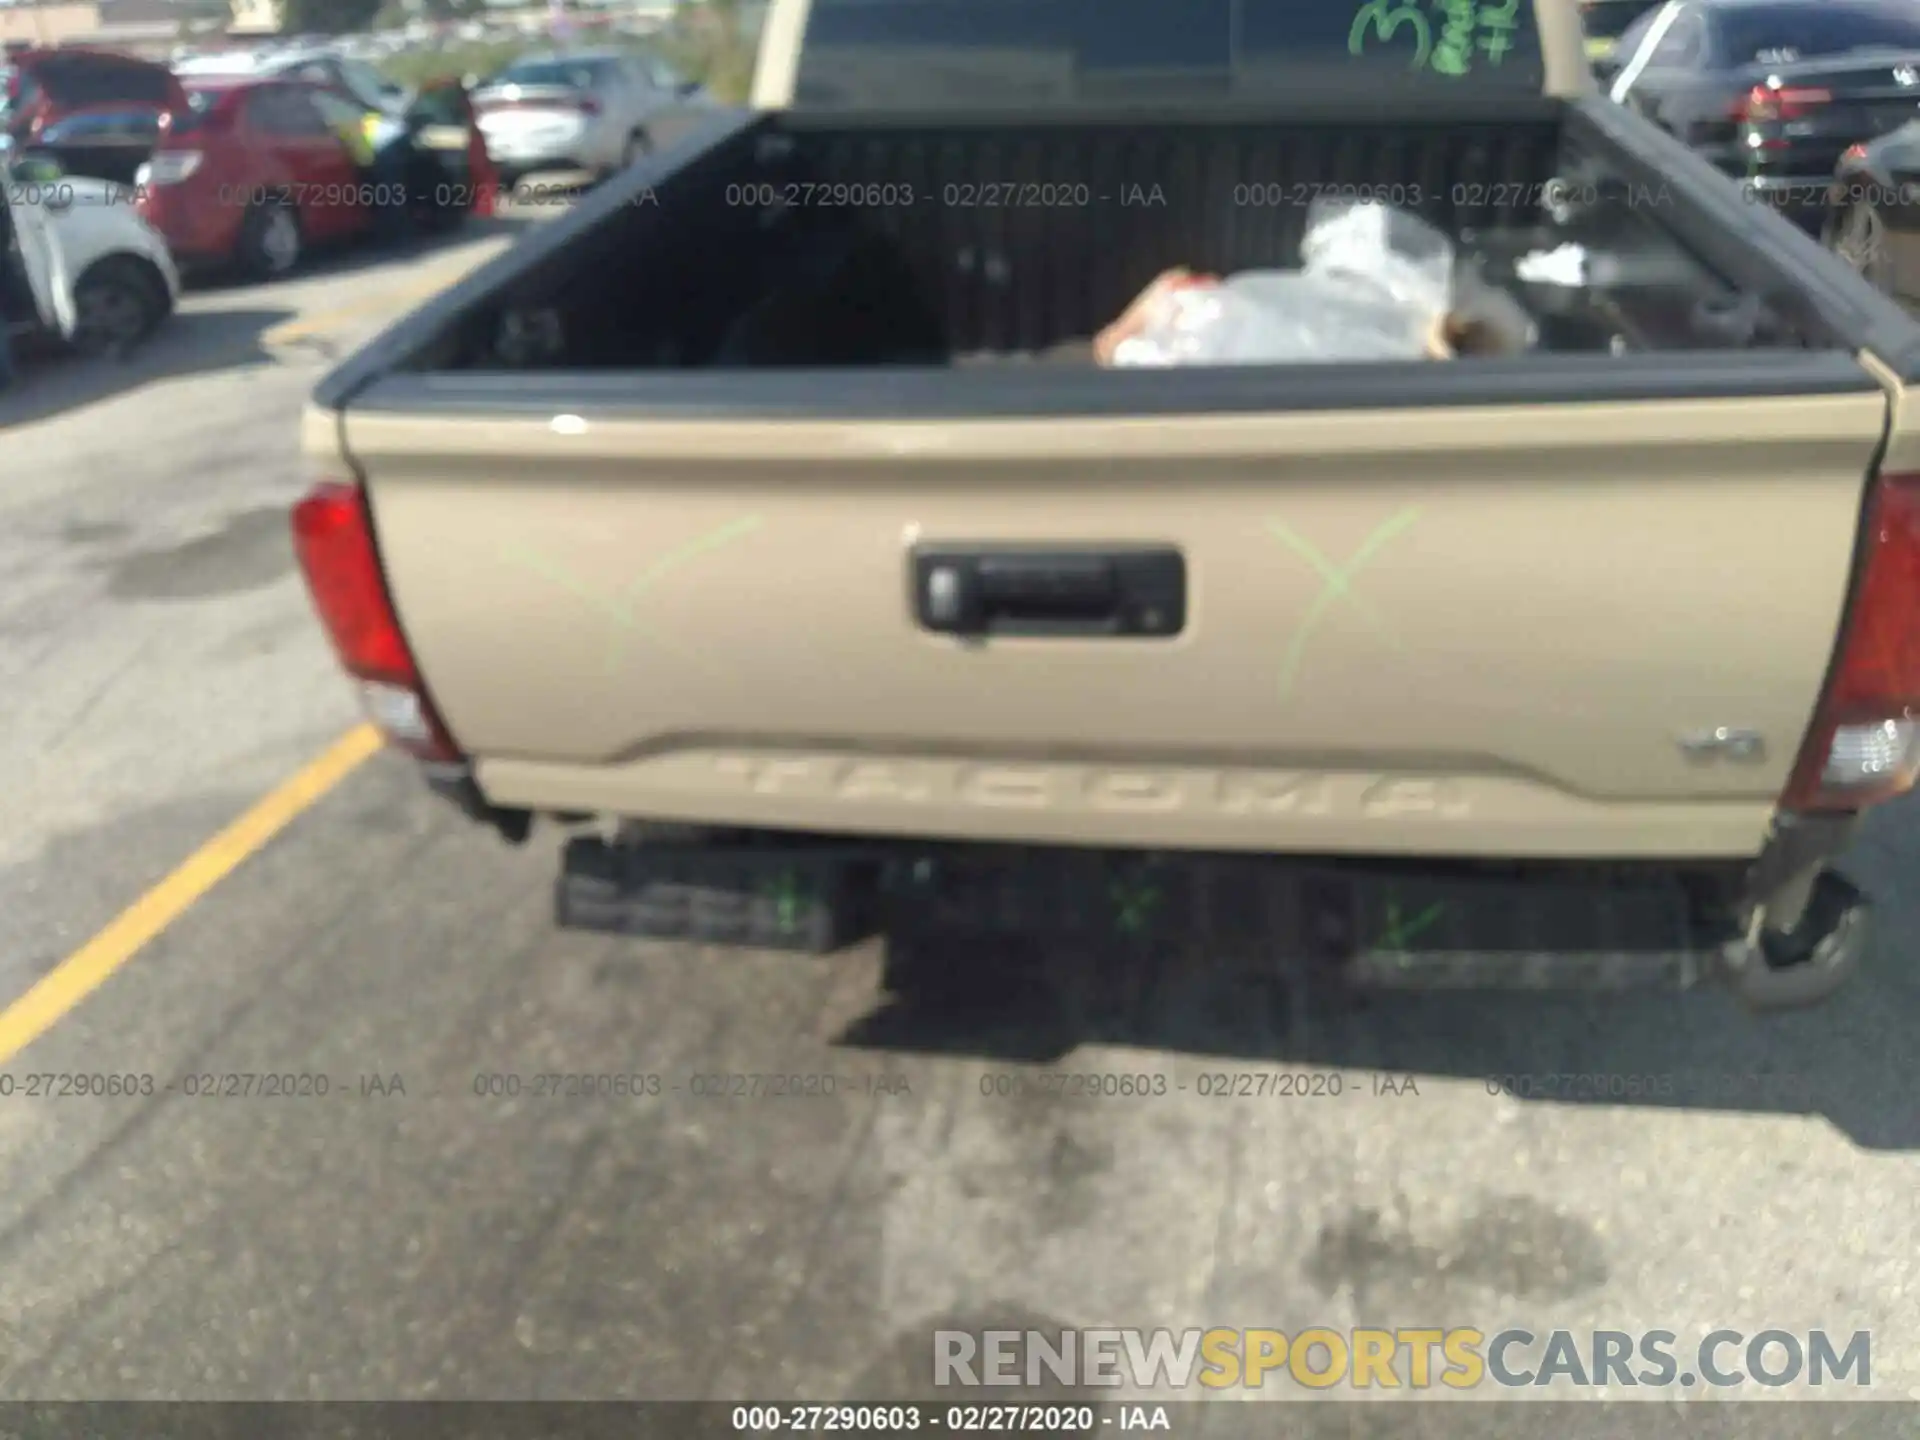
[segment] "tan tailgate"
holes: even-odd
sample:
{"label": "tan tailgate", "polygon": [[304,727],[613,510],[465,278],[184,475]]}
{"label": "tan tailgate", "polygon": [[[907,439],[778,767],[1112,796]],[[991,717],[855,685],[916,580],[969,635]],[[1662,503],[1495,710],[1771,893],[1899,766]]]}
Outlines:
{"label": "tan tailgate", "polygon": [[[1327,413],[1179,420],[827,423],[488,420],[349,413],[346,440],[367,478],[396,604],[435,700],[498,803],[833,830],[1245,849],[1535,855],[1737,855],[1757,850],[1819,690],[1844,600],[1863,482],[1886,420],[1883,395],[1817,398]],[[1167,542],[1186,556],[1188,621],[1176,640],[1023,638],[967,644],[921,630],[911,610],[908,553],[920,541]],[[1758,757],[1689,757],[1681,739],[1725,727],[1760,735]]]}

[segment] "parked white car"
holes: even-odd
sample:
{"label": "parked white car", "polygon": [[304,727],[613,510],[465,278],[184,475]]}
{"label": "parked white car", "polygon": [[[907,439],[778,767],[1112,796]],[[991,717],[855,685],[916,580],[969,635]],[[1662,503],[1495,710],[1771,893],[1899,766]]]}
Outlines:
{"label": "parked white car", "polygon": [[488,151],[505,182],[538,172],[585,171],[601,178],[626,168],[651,150],[669,147],[714,110],[706,91],[677,75],[662,60],[618,51],[584,51],[523,56],[483,82],[471,96]]}
{"label": "parked white car", "polygon": [[108,181],[62,175],[54,164],[37,157],[15,158],[0,148],[0,203],[14,243],[0,252],[0,284],[11,299],[4,309],[16,333],[44,335],[86,354],[119,354],[147,337],[176,309],[180,293],[179,275],[163,238],[134,212],[134,191]]}

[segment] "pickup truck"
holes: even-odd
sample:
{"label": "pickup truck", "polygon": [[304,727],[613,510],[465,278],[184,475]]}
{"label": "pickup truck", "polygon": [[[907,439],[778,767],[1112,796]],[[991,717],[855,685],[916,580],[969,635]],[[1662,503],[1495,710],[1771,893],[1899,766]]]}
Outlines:
{"label": "pickup truck", "polygon": [[[774,0],[748,106],[659,151],[371,341],[318,384],[303,422],[314,487],[292,513],[296,548],[321,620],[375,722],[471,815],[519,842],[537,816],[572,825],[557,889],[562,924],[826,949],[876,923],[1253,941],[1337,984],[1537,988],[1722,982],[1756,1010],[1823,999],[1867,950],[1871,902],[1834,867],[1861,812],[1908,789],[1920,763],[1920,326],[1676,140],[1596,93],[1573,0],[1408,1]],[[1534,320],[1529,352],[1423,361],[1112,370],[1093,363],[1085,343],[1154,277],[1180,265],[1218,274],[1294,263],[1309,201],[1337,194],[1416,209]],[[1589,256],[1587,284],[1522,282],[1520,259],[1571,244]]]}

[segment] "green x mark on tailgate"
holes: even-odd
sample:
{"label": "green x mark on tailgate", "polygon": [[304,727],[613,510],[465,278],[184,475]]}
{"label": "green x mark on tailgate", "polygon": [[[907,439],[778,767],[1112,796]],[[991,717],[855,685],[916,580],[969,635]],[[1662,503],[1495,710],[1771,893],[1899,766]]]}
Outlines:
{"label": "green x mark on tailgate", "polygon": [[710,660],[669,640],[647,622],[639,612],[640,604],[654,583],[693,560],[753,531],[762,523],[759,516],[745,516],[695,538],[651,562],[631,583],[610,596],[588,587],[564,567],[526,545],[512,544],[502,547],[500,556],[546,579],[601,612],[615,623],[609,634],[602,667],[609,676],[617,670],[632,635],[643,635],[696,667],[708,667]]}
{"label": "green x mark on tailgate", "polygon": [[1404,507],[1375,528],[1344,565],[1335,565],[1320,550],[1277,519],[1268,520],[1268,531],[1317,571],[1324,581],[1321,591],[1296,626],[1282,662],[1279,684],[1282,700],[1290,696],[1309,639],[1334,602],[1344,600],[1384,644],[1397,647],[1398,642],[1378,616],[1353,591],[1353,580],[1386,544],[1410,527],[1420,517],[1418,507]]}

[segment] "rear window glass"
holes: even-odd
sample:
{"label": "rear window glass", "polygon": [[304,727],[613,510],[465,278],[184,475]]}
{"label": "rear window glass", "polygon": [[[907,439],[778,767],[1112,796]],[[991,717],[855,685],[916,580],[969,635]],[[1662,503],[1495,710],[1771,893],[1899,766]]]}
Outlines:
{"label": "rear window glass", "polygon": [[461,90],[451,86],[440,86],[426,89],[414,99],[408,110],[408,119],[421,125],[465,127],[469,120]]}
{"label": "rear window glass", "polygon": [[1743,5],[1727,9],[1717,18],[1722,50],[1733,64],[1789,64],[1799,61],[1881,51],[1920,51],[1920,9],[1909,5],[1837,4],[1824,0],[1817,4]]}
{"label": "rear window glass", "polygon": [[1411,95],[1457,92],[1539,93],[1545,76],[1530,0],[812,0],[796,81],[796,104],[827,108],[901,108],[1104,99],[1183,92],[1310,98],[1378,94],[1384,88]]}
{"label": "rear window glass", "polygon": [[36,73],[42,89],[55,103],[65,106],[82,106],[131,101],[161,106],[170,101],[172,80],[169,72],[156,67],[90,59],[54,57],[40,63]]}
{"label": "rear window glass", "polygon": [[379,108],[385,98],[386,87],[380,74],[369,65],[362,62],[348,60],[340,63],[341,80],[355,97],[374,108]]}
{"label": "rear window glass", "polygon": [[611,62],[553,61],[527,61],[510,65],[489,80],[490,85],[559,86],[576,89],[589,89],[604,79],[613,68]]}
{"label": "rear window glass", "polygon": [[149,143],[158,135],[161,112],[146,109],[131,111],[94,111],[68,117],[47,127],[41,134],[41,142],[50,145],[97,143]]}
{"label": "rear window glass", "polygon": [[684,89],[689,83],[688,78],[672,65],[662,60],[650,57],[643,62],[654,84],[663,89]]}

